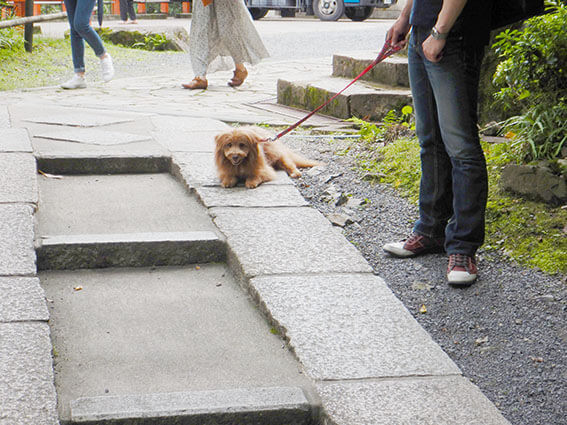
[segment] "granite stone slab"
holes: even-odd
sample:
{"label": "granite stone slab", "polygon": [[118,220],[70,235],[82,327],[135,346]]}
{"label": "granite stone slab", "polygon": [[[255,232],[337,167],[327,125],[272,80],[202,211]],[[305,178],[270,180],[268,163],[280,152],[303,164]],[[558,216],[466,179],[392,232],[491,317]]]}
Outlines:
{"label": "granite stone slab", "polygon": [[249,189],[245,187],[224,188],[220,187],[201,187],[196,189],[196,192],[206,207],[219,207],[223,206],[228,207],[297,207],[309,205],[294,186],[290,185],[265,185],[263,184],[254,189]]}
{"label": "granite stone slab", "polygon": [[161,145],[172,152],[214,152],[215,147],[214,136],[219,132],[214,130],[202,131],[196,131],[176,129],[162,129],[164,130],[154,131],[152,133],[153,138]]}
{"label": "granite stone slab", "polygon": [[353,245],[349,243],[339,231],[333,228],[329,221],[317,211],[308,207],[296,208],[212,208],[211,212],[218,227],[227,237],[229,247],[236,258],[237,266],[246,277],[252,277],[264,274],[295,273],[370,272],[371,268]]}
{"label": "granite stone slab", "polygon": [[29,321],[48,321],[49,315],[46,304],[45,294],[39,283],[38,278],[16,277],[0,277],[0,322]]}
{"label": "granite stone slab", "polygon": [[111,115],[102,114],[93,111],[89,113],[83,112],[73,111],[73,113],[56,113],[34,116],[31,118],[25,118],[23,121],[41,124],[57,125],[61,126],[78,127],[97,127],[129,122],[133,122],[135,118],[120,115],[115,113]]}
{"label": "granite stone slab", "polygon": [[337,425],[474,425],[511,425],[482,393],[479,389],[462,376],[449,376],[447,377],[396,379],[390,379],[381,381],[321,383],[317,385],[322,401],[327,423]]}
{"label": "granite stone slab", "polygon": [[116,234],[43,236],[37,251],[39,270],[62,270],[88,268],[128,267],[171,266],[198,263],[221,262],[225,260],[226,254],[225,243],[215,233],[207,231],[195,231],[193,232],[167,232]]}
{"label": "granite stone slab", "polygon": [[0,276],[5,275],[34,275],[36,271],[35,261],[33,213],[32,206],[19,204],[18,205],[0,204]]}
{"label": "granite stone slab", "polygon": [[[174,172],[191,187],[208,186],[220,186],[220,181],[218,177],[217,170],[212,152],[203,153],[199,152],[177,152],[171,157],[175,165]],[[272,181],[263,184],[263,185],[284,184],[289,185],[293,184],[291,180],[285,172],[280,170],[276,172],[276,179]]]}
{"label": "granite stone slab", "polygon": [[36,162],[34,156],[27,153],[0,153],[0,192],[0,203],[38,203],[38,192]]}
{"label": "granite stone slab", "polygon": [[35,132],[34,137],[39,138],[72,142],[86,144],[106,146],[113,145],[117,145],[134,143],[151,140],[149,135],[136,134],[117,131],[109,131],[93,128],[72,128],[56,130],[52,130],[44,128]]}
{"label": "granite stone slab", "polygon": [[71,418],[74,423],[95,423],[112,420],[116,423],[134,423],[145,419],[144,424],[173,424],[181,423],[189,425],[210,423],[235,424],[268,423],[272,425],[284,425],[309,424],[311,418],[310,405],[301,389],[293,387],[269,387],[265,388],[245,388],[229,390],[217,390],[102,397],[81,398],[71,402]]}
{"label": "granite stone slab", "polygon": [[192,117],[155,115],[150,118],[157,131],[170,130],[177,130],[181,132],[205,132],[207,131],[218,132],[229,129],[231,127],[221,121],[213,119],[200,117]]}
{"label": "granite stone slab", "polygon": [[17,128],[3,128],[0,124],[0,152],[32,152],[32,147],[28,132],[24,129]]}
{"label": "granite stone slab", "polygon": [[10,127],[10,119],[9,112],[7,106],[1,105],[0,106],[0,129],[5,129]]}
{"label": "granite stone slab", "polygon": [[39,322],[27,323],[0,323],[0,423],[10,425],[53,425],[58,424],[56,409],[56,394],[53,380],[52,357],[52,347],[50,339],[48,324]]}
{"label": "granite stone slab", "polygon": [[250,286],[273,320],[286,336],[309,376],[318,380],[363,379],[384,377],[459,374],[459,369],[420,326],[380,278],[370,274],[336,274],[331,275],[307,276],[303,275],[259,277],[251,280]]}

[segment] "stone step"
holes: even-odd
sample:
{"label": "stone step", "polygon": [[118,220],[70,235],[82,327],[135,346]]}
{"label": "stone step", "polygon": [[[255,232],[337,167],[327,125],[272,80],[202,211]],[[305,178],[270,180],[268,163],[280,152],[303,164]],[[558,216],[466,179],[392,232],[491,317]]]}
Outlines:
{"label": "stone step", "polygon": [[43,236],[36,250],[38,270],[65,270],[122,267],[177,266],[198,263],[223,262],[226,258],[226,244],[215,233],[207,231],[200,232],[178,232],[118,234],[97,234],[81,235]]}
{"label": "stone step", "polygon": [[[376,65],[366,74],[360,79],[364,80],[396,87],[402,87],[409,88],[409,81],[407,57],[398,54],[385,59]],[[363,71],[377,56],[377,52],[371,51],[364,51],[345,54],[337,54],[333,55],[333,68],[332,75],[336,77],[343,77],[353,79]]]}
{"label": "stone step", "polygon": [[269,387],[267,388],[255,388],[167,393],[106,397],[81,398],[71,402],[71,424],[103,424],[124,425],[141,422],[146,425],[158,425],[180,423],[188,425],[217,424],[245,425],[252,424],[289,425],[306,425],[312,423],[312,407],[300,387]]}
{"label": "stone step", "polygon": [[[411,94],[408,89],[390,87],[368,82],[358,81],[335,99],[329,105],[322,109],[321,113],[340,118],[347,119],[353,116],[373,121],[380,121],[391,109],[399,109],[404,106],[412,103]],[[335,77],[314,77],[307,81],[299,81],[293,82],[279,79],[277,86],[277,98],[279,104],[310,110],[315,109],[346,86],[352,80]]]}
{"label": "stone step", "polygon": [[40,155],[36,156],[37,167],[41,172],[51,174],[82,175],[102,174],[151,173],[159,173],[168,172],[171,166],[171,157],[167,154],[156,153],[152,155],[145,155],[143,153],[137,156],[131,155],[120,155],[102,156],[98,155],[89,156],[68,154],[68,156],[54,155],[56,156],[44,155]]}

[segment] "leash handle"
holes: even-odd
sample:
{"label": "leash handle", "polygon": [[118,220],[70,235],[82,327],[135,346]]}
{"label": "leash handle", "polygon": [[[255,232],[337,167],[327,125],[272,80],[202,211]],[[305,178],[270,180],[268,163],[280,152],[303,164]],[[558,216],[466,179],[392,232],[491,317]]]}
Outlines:
{"label": "leash handle", "polygon": [[365,68],[365,69],[340,91],[334,95],[324,103],[312,111],[307,115],[272,138],[268,139],[268,141],[275,141],[296,128],[320,110],[326,106],[368,72],[377,64],[398,51],[403,47],[401,46],[392,46],[391,41],[387,39],[382,49],[374,61]]}

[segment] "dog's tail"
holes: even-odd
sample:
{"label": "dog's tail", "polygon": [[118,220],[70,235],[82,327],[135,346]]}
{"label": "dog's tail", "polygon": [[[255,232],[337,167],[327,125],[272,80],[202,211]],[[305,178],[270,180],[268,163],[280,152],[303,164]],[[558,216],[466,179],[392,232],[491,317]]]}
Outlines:
{"label": "dog's tail", "polygon": [[301,168],[316,167],[314,166],[322,165],[322,163],[317,161],[308,159],[294,152],[291,152],[291,155],[296,167]]}

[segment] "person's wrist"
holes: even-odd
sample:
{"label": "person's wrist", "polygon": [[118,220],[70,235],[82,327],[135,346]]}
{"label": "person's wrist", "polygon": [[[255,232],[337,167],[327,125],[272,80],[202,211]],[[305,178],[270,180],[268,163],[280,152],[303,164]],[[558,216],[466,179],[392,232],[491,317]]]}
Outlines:
{"label": "person's wrist", "polygon": [[438,40],[446,40],[448,36],[449,33],[447,32],[442,32],[435,26],[432,27],[430,35],[435,39]]}

